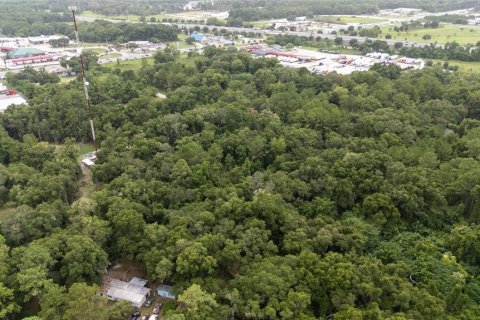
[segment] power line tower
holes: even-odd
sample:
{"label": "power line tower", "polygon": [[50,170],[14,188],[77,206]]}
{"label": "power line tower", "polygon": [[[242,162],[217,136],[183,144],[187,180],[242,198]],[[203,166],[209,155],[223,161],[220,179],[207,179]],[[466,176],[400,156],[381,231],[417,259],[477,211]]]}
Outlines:
{"label": "power line tower", "polygon": [[75,14],[77,10],[77,6],[69,6],[68,9],[72,14],[75,33],[77,45],[77,52],[79,55],[80,64],[80,68],[83,80],[84,92],[87,104],[87,111],[89,119],[91,131],[93,146],[96,153],[97,151],[97,147],[95,131],[93,120],[93,114],[91,101],[88,93],[88,89],[89,83],[87,80],[85,72],[85,67],[83,58],[81,50],[80,41]]}

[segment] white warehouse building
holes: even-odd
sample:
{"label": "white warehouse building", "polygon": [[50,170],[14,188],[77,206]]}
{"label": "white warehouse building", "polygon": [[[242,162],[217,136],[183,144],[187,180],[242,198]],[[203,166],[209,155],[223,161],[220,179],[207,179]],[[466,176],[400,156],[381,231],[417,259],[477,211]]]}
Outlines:
{"label": "white warehouse building", "polygon": [[145,287],[147,280],[140,279],[135,277],[129,282],[125,282],[117,279],[111,278],[109,279],[108,288],[106,294],[109,299],[115,301],[119,300],[126,301],[130,302],[133,306],[140,308],[145,302],[150,295],[151,289]]}

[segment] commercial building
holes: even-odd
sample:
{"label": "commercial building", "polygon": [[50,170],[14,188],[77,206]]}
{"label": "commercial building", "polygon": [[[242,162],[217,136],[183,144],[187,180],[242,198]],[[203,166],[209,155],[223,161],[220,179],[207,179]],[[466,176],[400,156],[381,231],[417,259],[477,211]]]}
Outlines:
{"label": "commercial building", "polygon": [[36,48],[31,48],[21,47],[10,51],[7,54],[7,59],[13,59],[28,58],[41,55],[44,55],[45,53],[44,51]]}

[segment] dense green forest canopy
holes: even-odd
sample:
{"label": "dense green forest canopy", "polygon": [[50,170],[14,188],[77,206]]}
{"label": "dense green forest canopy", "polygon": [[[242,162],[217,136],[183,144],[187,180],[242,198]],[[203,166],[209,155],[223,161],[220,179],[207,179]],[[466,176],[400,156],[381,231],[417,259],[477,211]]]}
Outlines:
{"label": "dense green forest canopy", "polygon": [[[371,71],[349,75],[314,75],[305,70],[280,67],[274,59],[252,59],[248,53],[206,47],[203,56],[190,55],[188,64],[179,62],[178,52],[172,49],[157,53],[153,66],[145,61],[139,71],[92,67],[88,73],[96,125],[101,146],[96,164],[92,169],[95,192],[80,197],[78,191],[80,174],[75,143],[90,140],[81,80],[60,84],[44,75],[31,72],[11,78],[29,97],[29,106],[12,107],[0,116],[0,234],[0,310],[14,320],[28,315],[28,304],[38,302],[40,319],[119,319],[130,311],[126,304],[111,306],[94,294],[106,263],[127,256],[145,267],[149,280],[173,284],[182,304],[168,311],[164,319],[323,319],[334,314],[334,319],[475,319],[480,317],[480,226],[480,76],[446,72],[436,67],[404,72],[394,65],[374,67]],[[158,99],[156,92],[166,92],[167,99]],[[40,78],[44,85],[32,83]]]}

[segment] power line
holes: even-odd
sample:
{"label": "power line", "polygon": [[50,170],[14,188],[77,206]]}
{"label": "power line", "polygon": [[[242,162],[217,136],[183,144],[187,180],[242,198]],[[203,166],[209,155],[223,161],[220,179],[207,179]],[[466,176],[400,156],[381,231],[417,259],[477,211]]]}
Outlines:
{"label": "power line", "polygon": [[97,152],[97,147],[95,131],[93,120],[93,115],[92,106],[88,92],[88,86],[89,84],[86,77],[85,71],[84,62],[81,50],[80,41],[76,20],[75,12],[77,11],[77,6],[68,6],[68,10],[72,12],[75,33],[77,45],[77,53],[79,54],[80,62],[80,69],[82,74],[83,80],[83,84],[85,97],[87,102],[87,109],[90,125],[92,137],[93,144],[95,152]]}

